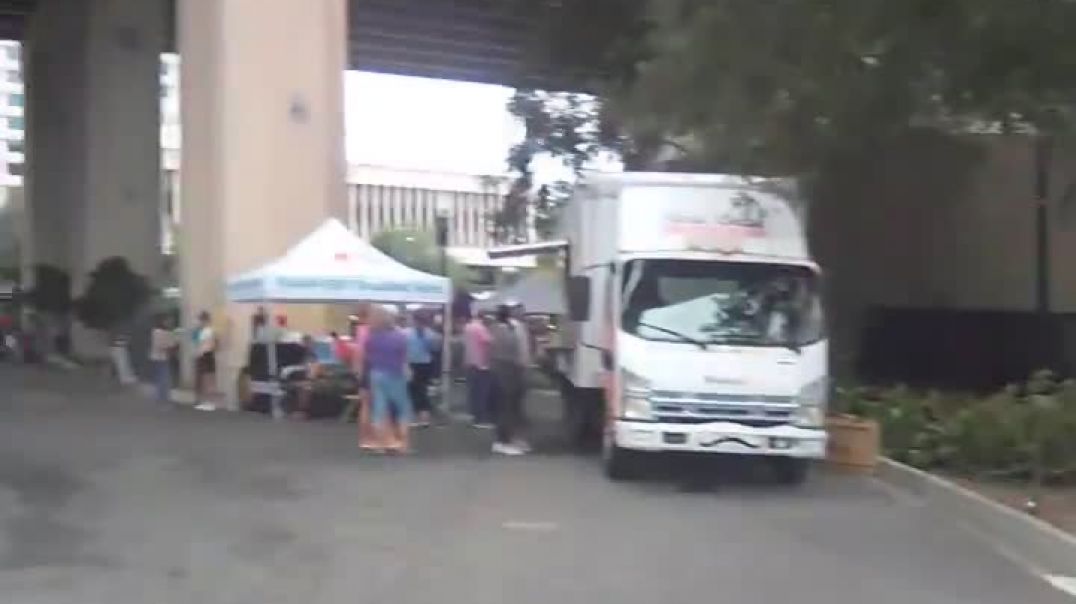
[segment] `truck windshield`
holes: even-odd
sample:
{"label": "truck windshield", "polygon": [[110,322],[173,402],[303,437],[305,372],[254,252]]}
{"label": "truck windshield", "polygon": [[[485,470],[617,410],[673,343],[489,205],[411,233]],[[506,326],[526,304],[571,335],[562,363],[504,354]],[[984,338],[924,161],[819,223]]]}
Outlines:
{"label": "truck windshield", "polygon": [[754,346],[804,346],[820,340],[825,332],[817,273],[806,267],[780,264],[658,259],[638,259],[626,262],[622,275],[622,328],[629,333],[651,340]]}

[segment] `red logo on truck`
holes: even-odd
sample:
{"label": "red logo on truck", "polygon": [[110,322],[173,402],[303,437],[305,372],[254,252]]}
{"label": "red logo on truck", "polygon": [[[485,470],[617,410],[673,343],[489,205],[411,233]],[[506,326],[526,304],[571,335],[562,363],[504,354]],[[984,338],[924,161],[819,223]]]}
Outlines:
{"label": "red logo on truck", "polygon": [[742,248],[747,239],[766,237],[765,223],[766,211],[757,200],[746,192],[739,192],[733,198],[729,206],[724,211],[711,214],[702,213],[691,215],[673,213],[667,216],[664,230],[667,235],[681,237],[689,248],[712,249],[735,251]]}

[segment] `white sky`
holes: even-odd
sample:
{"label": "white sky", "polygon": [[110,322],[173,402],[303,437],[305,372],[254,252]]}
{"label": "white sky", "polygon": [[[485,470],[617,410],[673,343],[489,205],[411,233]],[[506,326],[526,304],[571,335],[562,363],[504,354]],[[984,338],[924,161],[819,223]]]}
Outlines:
{"label": "white sky", "polygon": [[[506,170],[506,158],[509,150],[523,135],[522,126],[507,111],[506,105],[513,90],[500,86],[349,71],[345,75],[345,107],[347,155],[350,162],[373,164],[404,168],[476,174],[503,174]],[[538,182],[569,178],[571,173],[557,161],[539,158],[533,167]],[[615,170],[619,164],[606,160],[596,162],[596,167]]]}
{"label": "white sky", "polygon": [[497,174],[505,172],[507,151],[522,134],[520,127],[507,111],[506,104],[512,93],[511,89],[499,86],[350,71],[345,76],[346,136],[348,161],[405,168],[478,174]]}

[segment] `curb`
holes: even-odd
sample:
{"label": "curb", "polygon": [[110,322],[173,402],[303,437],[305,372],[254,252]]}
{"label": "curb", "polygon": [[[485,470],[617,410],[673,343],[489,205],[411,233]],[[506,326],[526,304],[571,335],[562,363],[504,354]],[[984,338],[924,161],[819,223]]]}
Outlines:
{"label": "curb", "polygon": [[887,458],[880,458],[875,477],[893,486],[910,492],[923,500],[925,504],[960,522],[996,546],[1003,554],[1031,566],[1034,571],[1042,574],[1072,576],[1076,575],[1076,537],[1039,519],[994,501],[950,481]]}

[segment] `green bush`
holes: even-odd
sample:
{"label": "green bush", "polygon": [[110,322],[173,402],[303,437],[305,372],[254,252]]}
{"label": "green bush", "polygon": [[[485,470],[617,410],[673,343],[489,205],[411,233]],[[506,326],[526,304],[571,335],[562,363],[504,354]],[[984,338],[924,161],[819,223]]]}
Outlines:
{"label": "green bush", "polygon": [[883,452],[894,459],[925,469],[944,469],[977,476],[1072,482],[1076,477],[1076,382],[1059,380],[1047,370],[1032,374],[1026,383],[1010,386],[991,396],[983,397],[919,393],[905,387],[876,390],[858,388],[838,390],[833,407],[839,411],[875,419],[881,425]]}
{"label": "green bush", "polygon": [[145,278],[132,271],[126,260],[120,257],[111,257],[102,261],[90,275],[89,284],[84,294],[75,301],[75,311],[80,321],[89,328],[100,331],[113,336],[149,301],[152,291]]}

